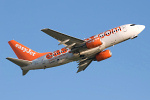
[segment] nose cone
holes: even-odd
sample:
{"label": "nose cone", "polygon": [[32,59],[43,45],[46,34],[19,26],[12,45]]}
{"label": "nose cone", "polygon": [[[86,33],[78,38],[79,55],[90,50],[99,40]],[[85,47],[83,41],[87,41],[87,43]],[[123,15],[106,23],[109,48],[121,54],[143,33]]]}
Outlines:
{"label": "nose cone", "polygon": [[143,25],[138,25],[139,34],[140,33],[145,29],[145,26]]}

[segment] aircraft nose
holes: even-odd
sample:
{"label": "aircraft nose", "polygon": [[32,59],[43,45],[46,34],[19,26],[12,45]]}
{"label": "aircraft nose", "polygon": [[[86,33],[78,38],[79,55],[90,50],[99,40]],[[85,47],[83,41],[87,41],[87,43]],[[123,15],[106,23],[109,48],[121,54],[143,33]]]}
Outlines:
{"label": "aircraft nose", "polygon": [[143,25],[138,25],[139,33],[141,33],[145,28],[145,26]]}

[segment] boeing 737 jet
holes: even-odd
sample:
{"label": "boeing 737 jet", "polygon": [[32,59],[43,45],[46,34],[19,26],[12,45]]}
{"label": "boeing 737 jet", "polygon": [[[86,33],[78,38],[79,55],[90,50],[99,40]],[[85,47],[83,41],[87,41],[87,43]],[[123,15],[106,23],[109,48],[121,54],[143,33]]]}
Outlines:
{"label": "boeing 737 jet", "polygon": [[59,41],[59,45],[63,44],[65,47],[59,50],[57,50],[53,52],[40,53],[36,52],[29,48],[21,44],[14,40],[12,40],[8,42],[11,47],[17,56],[18,58],[19,59],[15,58],[8,57],[5,59],[7,59],[19,66],[22,70],[24,76],[29,70],[42,69],[44,69],[54,67],[65,64],[70,62],[77,61],[78,63],[78,67],[77,73],[86,69],[92,61],[101,61],[111,57],[112,55],[111,51],[105,49],[107,48],[127,40],[129,39],[133,39],[137,37],[139,33],[141,33],[145,28],[145,26],[143,25],[130,24],[126,24],[106,31],[99,34],[93,36],[84,40],[73,37],[47,28],[40,31],[42,31],[48,35],[58,40]]}

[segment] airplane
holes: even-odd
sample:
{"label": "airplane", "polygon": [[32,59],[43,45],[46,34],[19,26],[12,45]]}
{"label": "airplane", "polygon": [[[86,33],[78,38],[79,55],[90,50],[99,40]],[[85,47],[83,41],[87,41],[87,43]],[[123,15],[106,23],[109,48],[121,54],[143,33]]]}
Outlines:
{"label": "airplane", "polygon": [[19,66],[22,70],[22,74],[25,75],[26,75],[29,70],[43,69],[50,68],[58,66],[71,62],[75,61],[78,63],[78,67],[77,73],[86,69],[92,61],[101,61],[111,57],[112,55],[111,51],[109,50],[104,50],[109,47],[110,47],[127,40],[129,39],[133,39],[137,37],[139,33],[141,33],[145,28],[145,26],[143,25],[130,24],[126,24],[106,31],[83,40],[52,30],[47,28],[40,30],[42,31],[48,35],[54,38],[59,41],[59,44],[57,45],[62,45],[62,43],[65,47],[59,50],[52,52],[39,53],[29,48],[14,40],[11,40],[8,42],[11,47],[17,56],[19,58],[14,58],[9,57],[5,58],[12,62]]}

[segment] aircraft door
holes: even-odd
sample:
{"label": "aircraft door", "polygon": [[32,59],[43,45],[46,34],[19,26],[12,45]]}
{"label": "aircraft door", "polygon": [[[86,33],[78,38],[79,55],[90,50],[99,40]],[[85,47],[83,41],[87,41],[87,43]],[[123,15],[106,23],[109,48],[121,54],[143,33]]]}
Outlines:
{"label": "aircraft door", "polygon": [[126,26],[124,24],[123,29],[124,30],[122,31],[127,32]]}
{"label": "aircraft door", "polygon": [[123,25],[125,26],[122,26],[123,34],[122,35],[124,40],[129,38],[128,34],[129,36],[129,33],[127,31],[127,26]]}
{"label": "aircraft door", "polygon": [[44,68],[45,70],[46,66],[46,61],[43,57],[42,61],[42,65]]}

